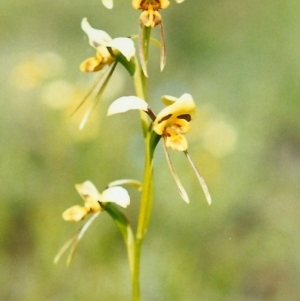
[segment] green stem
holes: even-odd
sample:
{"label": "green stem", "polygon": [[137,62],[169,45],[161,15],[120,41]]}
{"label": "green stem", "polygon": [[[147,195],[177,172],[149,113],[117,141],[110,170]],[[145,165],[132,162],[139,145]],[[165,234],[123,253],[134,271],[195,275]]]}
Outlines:
{"label": "green stem", "polygon": [[152,185],[153,173],[153,152],[150,145],[150,134],[149,132],[145,139],[146,143],[146,156],[144,173],[143,190],[142,192],[140,210],[138,224],[135,242],[135,252],[133,268],[133,277],[132,281],[133,289],[133,301],[140,301],[139,283],[140,265],[141,251],[142,243],[146,233],[150,218],[152,209],[152,193],[153,189]]}
{"label": "green stem", "polygon": [[[140,114],[145,145],[145,158],[144,175],[139,216],[135,241],[132,280],[132,293],[133,291],[132,300],[135,301],[140,301],[140,288],[139,284],[141,251],[142,243],[146,233],[150,218],[152,209],[152,195],[153,187],[152,183],[153,175],[153,152],[151,141],[151,131],[149,131],[149,123],[147,114],[141,110]],[[134,81],[136,93],[137,96],[145,100],[146,100],[146,92],[147,78],[137,60],[136,61],[136,69],[134,77]],[[148,57],[148,51],[151,28],[147,28],[143,27],[142,48],[145,67],[147,65]]]}

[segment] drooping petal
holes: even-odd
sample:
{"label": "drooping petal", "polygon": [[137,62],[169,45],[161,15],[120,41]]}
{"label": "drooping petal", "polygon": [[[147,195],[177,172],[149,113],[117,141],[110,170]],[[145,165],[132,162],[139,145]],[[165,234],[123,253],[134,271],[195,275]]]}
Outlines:
{"label": "drooping petal", "polygon": [[73,258],[79,242],[87,230],[91,225],[96,218],[97,218],[100,213],[101,212],[97,212],[84,224],[82,228],[65,243],[59,251],[57,255],[56,255],[54,259],[54,263],[57,263],[58,261],[61,257],[66,251],[70,246],[71,248],[67,261],[67,265],[68,267],[71,262],[72,258]]}
{"label": "drooping petal", "polygon": [[76,205],[74,206],[73,206],[64,211],[62,215],[63,219],[67,221],[72,221],[77,222],[81,220],[86,216],[88,212],[88,208],[82,206]]}
{"label": "drooping petal", "polygon": [[97,189],[92,182],[88,181],[83,182],[85,183],[80,184],[76,184],[75,186],[78,192],[84,200],[85,202],[85,207],[89,209],[89,210],[93,212],[100,211],[101,209],[101,207],[99,203],[98,202],[100,199],[100,195]]}
{"label": "drooping petal", "polygon": [[204,179],[198,170],[196,166],[191,158],[189,154],[186,149],[184,152],[187,158],[193,169],[194,170],[198,180],[203,190],[207,201],[209,205],[212,203],[211,195],[210,194],[207,186]]}
{"label": "drooping petal", "polygon": [[121,97],[116,100],[109,106],[107,116],[125,112],[131,110],[140,110],[147,111],[148,107],[148,105],[146,101],[138,97],[134,96],[123,96],[125,97]]}
{"label": "drooping petal", "polygon": [[107,202],[111,202],[115,203],[124,208],[126,208],[130,203],[130,198],[128,193],[127,190],[119,186],[113,186],[103,191],[101,195],[101,202],[105,203]]}
{"label": "drooping petal", "polygon": [[135,54],[135,47],[133,42],[132,39],[128,38],[120,37],[121,38],[116,38],[111,41],[107,46],[111,46],[111,47],[116,49],[122,53],[126,58],[129,61]]}
{"label": "drooping petal", "polygon": [[114,8],[113,7],[113,0],[102,0],[103,5],[107,8],[110,9]]}
{"label": "drooping petal", "polygon": [[166,62],[166,48],[165,37],[163,23],[161,20],[160,27],[160,31],[161,47],[160,64],[160,71],[162,72],[165,66]]}
{"label": "drooping petal", "polygon": [[[117,62],[115,62],[110,69],[108,68],[109,71],[98,89],[97,93],[95,94],[95,98],[93,103],[89,106],[87,110],[84,114],[80,123],[79,128],[81,130],[83,129],[93,111],[99,103],[99,101],[109,81],[114,71],[117,64]],[[71,116],[81,107],[88,98],[92,92],[96,89],[97,85],[99,85],[99,80],[102,78],[103,74],[103,72],[96,83],[95,83],[87,94],[72,114]]]}
{"label": "drooping petal", "polygon": [[87,20],[87,18],[84,18],[81,23],[82,30],[86,33],[89,39],[89,42],[91,46],[97,49],[97,47],[104,45],[111,42],[113,40],[112,39],[105,31],[99,30],[92,28]]}
{"label": "drooping petal", "polygon": [[75,238],[72,246],[68,257],[67,260],[67,266],[69,266],[74,256],[77,249],[79,243],[81,239],[87,230],[91,225],[96,218],[97,218],[100,213],[101,212],[97,212],[89,219],[79,231]]}

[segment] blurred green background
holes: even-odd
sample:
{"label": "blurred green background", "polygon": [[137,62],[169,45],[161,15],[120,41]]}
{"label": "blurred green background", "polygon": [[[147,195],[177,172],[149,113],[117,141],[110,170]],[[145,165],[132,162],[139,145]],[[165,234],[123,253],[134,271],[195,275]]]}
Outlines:
{"label": "blurred green background", "polygon": [[[190,153],[206,180],[213,198],[213,204],[208,206],[194,174],[184,156],[177,152],[171,152],[173,162],[190,196],[191,203],[187,206],[179,196],[159,144],[155,160],[155,198],[152,219],[143,248],[141,285],[143,301],[171,300],[176,301],[221,301],[300,300],[300,239],[299,235],[300,191],[300,2],[295,0],[273,0],[257,1],[237,0],[209,1],[188,0],[178,6],[173,0],[170,7],[162,12],[167,42],[167,64],[163,73],[159,74],[159,51],[152,46],[150,67],[149,98],[155,113],[163,107],[159,100],[162,93],[178,96],[186,92],[192,94],[197,104],[197,116],[188,135]],[[80,27],[81,18],[87,17],[93,27],[105,30],[113,37],[137,34],[139,12],[132,9],[130,1],[116,0],[114,9],[110,11],[103,7],[100,0],[79,1],[21,0],[5,0],[0,2],[0,67],[1,101],[0,120],[1,144],[0,149],[1,199],[0,224],[0,299],[6,301],[31,300],[130,300],[131,294],[127,258],[120,234],[107,214],[101,214],[81,242],[71,267],[66,269],[64,257],[57,265],[53,264],[54,255],[81,225],[63,221],[60,214],[68,207],[82,202],[73,185],[89,179],[101,190],[111,181],[122,178],[142,179],[143,149],[137,112],[106,118],[106,111],[111,101],[120,96],[133,94],[132,82],[122,67],[118,67],[102,100],[83,131],[77,130],[84,108],[72,118],[68,117],[92,85],[95,76],[80,73],[78,65],[94,53]],[[125,212],[135,226],[138,211],[139,193],[129,188],[133,203]]]}

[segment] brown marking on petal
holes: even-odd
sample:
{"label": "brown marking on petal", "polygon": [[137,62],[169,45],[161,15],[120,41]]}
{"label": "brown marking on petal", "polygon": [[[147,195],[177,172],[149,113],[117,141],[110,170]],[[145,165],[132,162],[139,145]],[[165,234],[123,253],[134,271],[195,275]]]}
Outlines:
{"label": "brown marking on petal", "polygon": [[155,10],[159,10],[161,7],[161,1],[159,0],[151,0],[153,1],[147,0],[142,0],[140,3],[140,9],[144,10],[148,10],[148,6],[151,5],[154,11]]}
{"label": "brown marking on petal", "polygon": [[168,114],[170,115],[167,115],[162,118],[158,121],[158,124],[164,121],[169,119],[172,115],[173,114]]}
{"label": "brown marking on petal", "polygon": [[183,114],[178,116],[177,117],[177,118],[186,120],[186,121],[190,122],[191,120],[191,115],[187,114]]}

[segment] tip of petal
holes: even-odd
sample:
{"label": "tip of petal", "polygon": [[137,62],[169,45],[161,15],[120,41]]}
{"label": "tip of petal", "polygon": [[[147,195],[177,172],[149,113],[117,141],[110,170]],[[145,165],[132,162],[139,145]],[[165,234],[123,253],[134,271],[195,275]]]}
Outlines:
{"label": "tip of petal", "polygon": [[84,32],[88,31],[91,27],[88,21],[87,22],[87,18],[86,17],[82,19],[81,23],[81,27]]}
{"label": "tip of petal", "polygon": [[108,9],[112,9],[113,7],[113,0],[102,0],[103,5]]}

